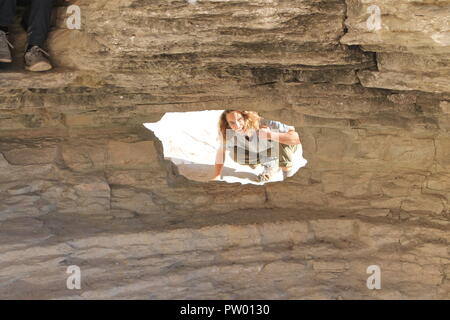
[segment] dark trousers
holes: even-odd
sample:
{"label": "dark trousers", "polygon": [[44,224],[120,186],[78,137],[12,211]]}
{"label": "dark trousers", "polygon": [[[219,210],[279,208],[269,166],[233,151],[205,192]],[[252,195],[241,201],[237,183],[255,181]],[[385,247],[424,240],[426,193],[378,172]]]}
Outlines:
{"label": "dark trousers", "polygon": [[8,26],[13,23],[16,11],[16,5],[25,5],[27,8],[21,22],[22,25],[28,33],[28,45],[31,46],[37,45],[43,47],[50,29],[51,17],[51,13],[54,0],[0,0],[0,26]]}

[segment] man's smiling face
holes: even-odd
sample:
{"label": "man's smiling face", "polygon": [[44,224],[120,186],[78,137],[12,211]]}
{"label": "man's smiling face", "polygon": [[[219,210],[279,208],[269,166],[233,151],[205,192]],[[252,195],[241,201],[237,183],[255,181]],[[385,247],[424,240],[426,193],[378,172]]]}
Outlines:
{"label": "man's smiling face", "polygon": [[245,121],[244,118],[240,112],[239,112],[233,111],[235,112],[228,113],[226,116],[227,121],[229,125],[234,131],[238,133],[243,134],[245,133],[244,130]]}

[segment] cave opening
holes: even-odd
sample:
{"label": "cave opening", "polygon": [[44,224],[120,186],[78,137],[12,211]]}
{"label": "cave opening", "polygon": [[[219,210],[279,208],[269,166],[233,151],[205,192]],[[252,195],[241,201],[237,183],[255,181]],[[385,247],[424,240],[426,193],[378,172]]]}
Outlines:
{"label": "cave opening", "polygon": [[[282,181],[295,175],[299,169],[305,166],[307,162],[303,157],[302,143],[290,146],[269,140],[276,146],[277,154],[270,158],[270,176],[266,176],[268,168],[266,160],[259,160],[260,155],[267,154],[266,150],[258,151],[258,161],[246,163],[237,160],[237,154],[224,149],[223,162],[218,160],[221,144],[220,120],[225,110],[206,110],[204,111],[180,112],[168,112],[157,122],[143,124],[147,129],[151,130],[163,145],[164,159],[169,160],[178,168],[178,173],[190,180],[201,182],[216,181],[223,181],[229,183],[234,183],[262,185],[269,182]],[[254,111],[242,111],[258,115],[262,121],[266,121],[273,127],[269,130],[274,134],[278,131],[277,124],[294,129],[296,135],[295,128],[287,124],[274,120],[265,119]],[[282,151],[288,149],[290,160],[288,169],[282,165],[281,158],[287,155]],[[220,170],[220,175],[216,176],[218,163],[224,163]],[[286,147],[282,150],[278,145]],[[261,140],[257,146],[261,147]],[[226,130],[233,132],[230,128]],[[265,179],[260,178],[265,175]],[[287,134],[280,131],[281,134]]]}

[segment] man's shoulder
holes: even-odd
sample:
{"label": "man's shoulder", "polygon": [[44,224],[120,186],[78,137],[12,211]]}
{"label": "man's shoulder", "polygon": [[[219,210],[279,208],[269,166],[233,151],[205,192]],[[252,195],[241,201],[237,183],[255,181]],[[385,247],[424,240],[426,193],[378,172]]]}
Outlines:
{"label": "man's shoulder", "polygon": [[262,126],[266,126],[272,129],[278,130],[281,132],[285,132],[289,131],[290,128],[291,127],[281,122],[275,120],[271,120],[265,119],[264,120],[260,122]]}
{"label": "man's shoulder", "polygon": [[274,120],[266,119],[261,119],[260,122],[260,126],[265,126],[273,128],[274,127],[278,126],[279,122]]}

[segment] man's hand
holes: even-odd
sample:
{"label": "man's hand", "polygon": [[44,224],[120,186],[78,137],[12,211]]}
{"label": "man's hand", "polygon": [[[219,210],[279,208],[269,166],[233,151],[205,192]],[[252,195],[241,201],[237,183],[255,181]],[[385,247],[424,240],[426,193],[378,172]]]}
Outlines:
{"label": "man's hand", "polygon": [[264,128],[260,128],[258,131],[258,134],[259,138],[266,140],[271,140],[272,138],[272,133],[270,129],[271,128],[265,127]]}

